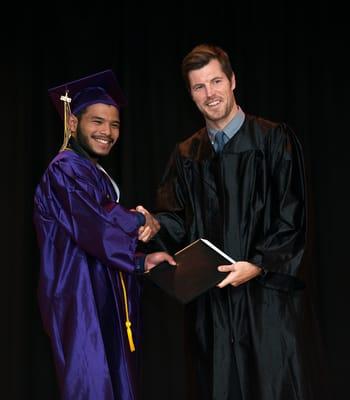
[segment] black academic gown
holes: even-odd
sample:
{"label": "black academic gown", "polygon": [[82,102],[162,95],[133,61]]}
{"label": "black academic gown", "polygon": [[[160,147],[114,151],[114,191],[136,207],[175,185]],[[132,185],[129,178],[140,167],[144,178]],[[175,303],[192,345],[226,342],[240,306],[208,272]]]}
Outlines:
{"label": "black academic gown", "polygon": [[306,194],[302,151],[296,136],[285,126],[247,115],[243,125],[233,138],[228,141],[220,155],[215,154],[204,127],[190,138],[176,146],[158,192],[158,217],[162,226],[159,237],[167,251],[173,252],[194,240],[204,236],[236,260],[246,260],[262,267],[267,273],[238,287],[229,286],[223,289],[214,288],[194,301],[195,313],[196,346],[192,347],[199,363],[201,380],[197,384],[202,390],[201,398],[220,400],[236,399],[240,392],[242,400],[305,400],[322,398],[321,394],[315,392],[314,379],[318,361],[310,346],[313,340],[310,331],[305,331],[305,322],[308,318],[303,300],[304,287],[303,272],[301,266],[306,240]]}

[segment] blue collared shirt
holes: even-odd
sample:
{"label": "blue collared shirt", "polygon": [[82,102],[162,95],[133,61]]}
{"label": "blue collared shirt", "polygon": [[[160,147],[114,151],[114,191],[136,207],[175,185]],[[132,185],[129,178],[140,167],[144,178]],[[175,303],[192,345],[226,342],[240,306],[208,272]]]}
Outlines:
{"label": "blue collared shirt", "polygon": [[[238,110],[236,115],[234,117],[222,130],[225,134],[224,136],[225,144],[235,135],[242,125],[245,119],[245,115],[241,108],[238,105]],[[207,129],[209,137],[209,138],[212,144],[214,144],[215,136],[218,131],[218,130],[211,128],[210,129],[207,125]]]}

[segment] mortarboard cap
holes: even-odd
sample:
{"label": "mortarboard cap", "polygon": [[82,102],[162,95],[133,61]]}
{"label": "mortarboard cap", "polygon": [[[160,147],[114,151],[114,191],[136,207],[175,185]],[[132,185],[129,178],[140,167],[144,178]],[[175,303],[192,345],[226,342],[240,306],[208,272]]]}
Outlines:
{"label": "mortarboard cap", "polygon": [[64,119],[64,108],[65,104],[64,100],[64,96],[68,96],[70,105],[70,109],[73,114],[76,114],[85,108],[93,104],[100,103],[116,106],[119,109],[126,105],[127,101],[120,87],[112,70],[109,69],[74,81],[69,82],[53,88],[49,89],[49,95],[55,107],[62,119]]}
{"label": "mortarboard cap", "polygon": [[112,70],[109,69],[74,81],[69,82],[53,88],[49,89],[49,95],[56,109],[60,116],[64,121],[64,139],[61,151],[67,147],[71,133],[68,124],[68,120],[70,113],[77,114],[87,107],[94,104],[101,103],[115,106],[119,109],[127,103],[126,99],[120,87]]}

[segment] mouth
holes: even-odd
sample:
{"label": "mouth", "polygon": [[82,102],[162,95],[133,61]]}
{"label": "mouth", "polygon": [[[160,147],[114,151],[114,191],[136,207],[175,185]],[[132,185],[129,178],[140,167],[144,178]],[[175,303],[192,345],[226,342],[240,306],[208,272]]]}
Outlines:
{"label": "mouth", "polygon": [[221,102],[220,100],[212,100],[210,101],[209,101],[205,103],[207,107],[212,108],[214,108],[218,106]]}
{"label": "mouth", "polygon": [[110,145],[113,143],[113,140],[105,137],[92,137],[96,142],[105,146]]}

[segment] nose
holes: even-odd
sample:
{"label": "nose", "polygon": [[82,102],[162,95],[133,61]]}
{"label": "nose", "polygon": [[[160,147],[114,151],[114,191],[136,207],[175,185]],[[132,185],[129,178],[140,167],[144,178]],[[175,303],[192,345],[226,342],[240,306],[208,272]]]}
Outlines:
{"label": "nose", "polygon": [[207,85],[206,88],[206,94],[208,98],[212,97],[213,93],[213,90],[211,86],[209,85]]}
{"label": "nose", "polygon": [[101,127],[101,133],[105,134],[107,136],[111,136],[112,132],[112,131],[111,127],[109,123],[105,122]]}

